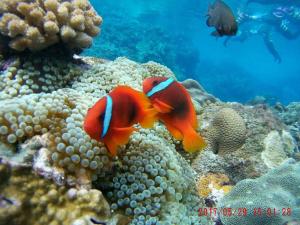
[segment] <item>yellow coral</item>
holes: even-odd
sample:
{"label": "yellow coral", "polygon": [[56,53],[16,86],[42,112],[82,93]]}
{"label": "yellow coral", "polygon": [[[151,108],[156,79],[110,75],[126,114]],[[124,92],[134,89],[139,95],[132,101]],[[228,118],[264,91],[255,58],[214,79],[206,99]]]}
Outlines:
{"label": "yellow coral", "polygon": [[69,2],[64,0],[49,0],[41,1],[35,0],[31,1],[19,0],[2,0],[0,3],[0,11],[3,15],[0,19],[0,32],[2,35],[10,38],[9,47],[18,51],[23,51],[27,49],[34,51],[38,51],[46,48],[61,41],[67,46],[72,49],[80,49],[89,47],[92,43],[92,37],[98,35],[100,31],[99,27],[102,22],[102,18],[96,13],[87,0],[73,0]]}
{"label": "yellow coral", "polygon": [[197,187],[198,193],[201,197],[208,197],[211,193],[213,189],[220,190],[221,190],[226,194],[231,191],[232,187],[233,186],[227,184],[230,182],[230,181],[227,175],[219,173],[209,173],[205,175],[201,177],[200,177],[197,183]]}
{"label": "yellow coral", "polygon": [[82,189],[78,190],[74,188],[68,190],[66,187],[53,184],[48,180],[43,179],[31,173],[29,169],[19,168],[10,168],[3,164],[0,167],[0,189],[1,195],[13,201],[13,204],[9,204],[5,207],[0,207],[0,225],[9,224],[13,225],[22,224],[30,224],[34,225],[49,224],[63,225],[64,224],[87,224],[91,217],[101,221],[108,221],[111,219],[111,215],[108,203],[100,191],[95,189],[89,190]]}

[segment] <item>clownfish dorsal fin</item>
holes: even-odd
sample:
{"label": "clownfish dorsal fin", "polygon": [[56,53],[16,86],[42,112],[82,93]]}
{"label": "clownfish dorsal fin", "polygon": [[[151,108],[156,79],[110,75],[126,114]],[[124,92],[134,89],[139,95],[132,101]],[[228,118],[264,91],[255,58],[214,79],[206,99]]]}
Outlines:
{"label": "clownfish dorsal fin", "polygon": [[133,127],[126,127],[118,128],[114,127],[113,130],[113,139],[118,145],[122,145],[128,143],[130,135],[135,131],[139,130],[138,129]]}
{"label": "clownfish dorsal fin", "polygon": [[153,102],[153,106],[158,112],[163,113],[167,113],[171,112],[174,108],[166,103],[157,99],[154,99]]}

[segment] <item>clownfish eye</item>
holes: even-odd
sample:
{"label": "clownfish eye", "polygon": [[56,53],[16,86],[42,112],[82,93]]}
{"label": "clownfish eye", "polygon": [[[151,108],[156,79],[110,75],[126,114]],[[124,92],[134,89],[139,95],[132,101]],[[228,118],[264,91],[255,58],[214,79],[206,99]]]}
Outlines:
{"label": "clownfish eye", "polygon": [[152,82],[153,86],[156,86],[159,82],[156,80],[155,80]]}

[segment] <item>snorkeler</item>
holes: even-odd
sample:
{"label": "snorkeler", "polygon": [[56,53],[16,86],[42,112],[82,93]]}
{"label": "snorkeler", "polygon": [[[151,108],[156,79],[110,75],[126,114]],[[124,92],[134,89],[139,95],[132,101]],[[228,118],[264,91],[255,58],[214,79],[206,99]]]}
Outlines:
{"label": "snorkeler", "polygon": [[[237,20],[239,24],[240,29],[237,35],[233,40],[243,42],[251,36],[256,35],[261,36],[268,50],[272,55],[277,63],[281,63],[281,58],[273,43],[272,36],[274,31],[280,34],[288,40],[292,40],[298,38],[300,34],[300,10],[298,7],[290,6],[280,6],[275,8],[270,12],[263,14],[255,14],[251,15],[242,12],[238,12],[238,16]],[[225,47],[228,43],[230,37],[228,37],[224,42]]]}

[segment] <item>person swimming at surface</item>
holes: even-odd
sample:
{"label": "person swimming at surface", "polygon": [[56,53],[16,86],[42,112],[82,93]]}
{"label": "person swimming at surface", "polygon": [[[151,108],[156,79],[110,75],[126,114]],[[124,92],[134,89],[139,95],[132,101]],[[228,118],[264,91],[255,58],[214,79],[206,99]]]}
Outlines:
{"label": "person swimming at surface", "polygon": [[[249,14],[239,11],[237,21],[240,27],[240,29],[237,35],[233,40],[243,42],[252,36],[257,35],[261,36],[267,49],[271,54],[276,62],[280,63],[282,61],[281,57],[279,53],[275,47],[274,42],[272,38],[274,31],[278,33],[288,40],[293,40],[298,38],[300,34],[300,7],[285,5],[274,7],[270,12],[263,13]],[[227,46],[228,42],[232,37],[227,37],[224,42],[224,45]]]}

